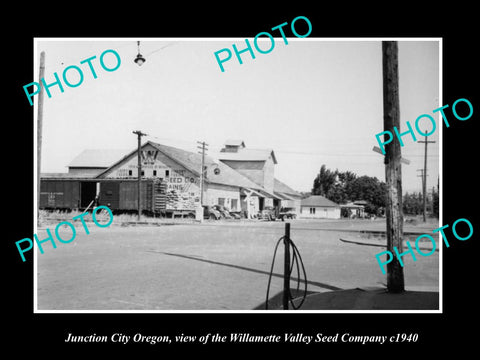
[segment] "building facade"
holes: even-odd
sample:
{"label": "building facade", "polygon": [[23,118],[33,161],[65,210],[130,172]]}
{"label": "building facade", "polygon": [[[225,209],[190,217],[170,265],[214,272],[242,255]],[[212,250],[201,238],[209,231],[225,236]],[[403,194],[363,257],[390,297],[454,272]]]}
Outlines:
{"label": "building facade", "polygon": [[[224,147],[219,154],[219,160],[230,167],[243,175],[255,183],[261,186],[270,193],[274,193],[274,168],[277,162],[273,149],[248,149],[243,141],[235,140],[227,140]],[[265,206],[274,206],[273,202],[274,198],[269,197]]]}
{"label": "building facade", "polygon": [[[203,205],[221,205],[232,211],[243,211],[246,217],[253,217],[267,206],[281,206],[282,202],[294,201],[299,194],[274,178],[274,167],[276,160],[273,151],[263,151],[239,153],[239,147],[245,148],[243,141],[236,145],[227,142],[225,149],[236,155],[234,159],[224,159],[216,160],[209,156],[204,157],[204,177],[203,186],[199,182],[203,155],[149,141],[142,145],[140,153],[142,186],[141,187],[142,209],[157,212],[193,212],[200,204],[201,195],[199,191],[203,188]],[[99,205],[107,205],[119,210],[135,210],[137,201],[138,161],[138,151],[136,149],[125,154],[118,151],[85,150],[70,163],[68,173],[41,174],[41,208],[84,208],[94,200]]]}
{"label": "building facade", "polygon": [[341,207],[337,204],[320,195],[313,195],[305,199],[301,200],[301,205],[300,218],[309,219],[318,219],[322,218],[327,219],[340,219],[341,215]]}

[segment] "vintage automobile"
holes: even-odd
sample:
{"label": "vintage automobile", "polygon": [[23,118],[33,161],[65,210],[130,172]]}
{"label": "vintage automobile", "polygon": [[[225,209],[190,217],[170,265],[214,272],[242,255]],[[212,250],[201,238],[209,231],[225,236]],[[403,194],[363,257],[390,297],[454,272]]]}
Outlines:
{"label": "vintage automobile", "polygon": [[241,219],[242,217],[242,213],[239,211],[231,211],[229,212],[231,216],[235,219]]}
{"label": "vintage automobile", "polygon": [[276,210],[275,208],[270,206],[267,206],[263,209],[265,210],[260,211],[258,215],[258,219],[263,220],[271,221],[275,221],[276,219]]}
{"label": "vintage automobile", "polygon": [[220,212],[213,206],[205,206],[204,204],[203,208],[204,212],[204,219],[218,220],[219,219],[222,217]]}
{"label": "vintage automobile", "polygon": [[277,218],[282,220],[283,221],[286,219],[295,219],[296,217],[295,209],[293,208],[281,208],[281,209],[277,217]]}
{"label": "vintage automobile", "polygon": [[230,213],[224,206],[220,205],[213,205],[213,208],[219,212],[222,218],[229,219],[233,218],[232,217],[232,215]]}

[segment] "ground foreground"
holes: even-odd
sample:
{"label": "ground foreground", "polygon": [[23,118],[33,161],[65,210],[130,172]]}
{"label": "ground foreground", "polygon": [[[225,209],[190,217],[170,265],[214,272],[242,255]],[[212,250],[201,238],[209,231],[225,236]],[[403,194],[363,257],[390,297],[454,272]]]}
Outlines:
{"label": "ground foreground", "polygon": [[[76,240],[67,244],[58,243],[56,250],[45,242],[44,254],[36,253],[37,282],[37,310],[243,310],[264,309],[268,278],[275,245],[284,232],[284,223],[248,221],[236,222],[207,222],[200,224],[188,224],[153,226],[122,226],[116,222],[107,228],[100,228],[89,223],[90,234],[86,235],[79,225]],[[296,220],[291,222],[291,236],[305,263],[309,296],[300,310],[396,309],[438,309],[439,271],[439,251],[427,257],[418,256],[415,263],[411,257],[405,257],[405,281],[407,292],[394,298],[389,294],[385,294],[386,278],[382,273],[374,255],[384,250],[385,238],[372,232],[386,229],[384,220],[368,221],[334,221]],[[276,258],[269,298],[277,308],[283,285],[283,247],[280,245]],[[432,224],[406,225],[405,231],[413,242],[416,234],[429,233],[438,226]],[[38,230],[39,239],[45,232],[44,227]]]}

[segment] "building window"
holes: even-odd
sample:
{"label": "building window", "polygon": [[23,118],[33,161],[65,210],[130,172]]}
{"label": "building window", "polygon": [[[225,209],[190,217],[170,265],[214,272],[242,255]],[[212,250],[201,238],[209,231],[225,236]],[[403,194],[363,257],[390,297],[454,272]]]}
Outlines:
{"label": "building window", "polygon": [[225,198],[218,198],[218,205],[224,206],[225,204]]}
{"label": "building window", "polygon": [[165,170],[165,177],[169,177],[169,170]]}
{"label": "building window", "polygon": [[315,214],[315,210],[317,209],[313,208],[310,208],[310,214]]}
{"label": "building window", "polygon": [[153,176],[157,176],[157,171],[155,170],[153,170]]}
{"label": "building window", "polygon": [[144,176],[145,173],[143,169],[141,172],[141,176]]}
{"label": "building window", "polygon": [[132,170],[129,170],[128,173],[129,176],[132,176]]}

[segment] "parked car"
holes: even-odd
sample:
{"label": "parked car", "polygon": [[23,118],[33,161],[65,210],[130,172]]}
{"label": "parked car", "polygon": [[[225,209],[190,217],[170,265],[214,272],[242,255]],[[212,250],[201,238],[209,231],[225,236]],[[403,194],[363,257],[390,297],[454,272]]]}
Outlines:
{"label": "parked car", "polygon": [[262,220],[275,221],[276,219],[276,210],[274,207],[268,206],[263,209],[265,210],[260,211],[258,215],[258,218]]}
{"label": "parked car", "polygon": [[279,213],[278,218],[282,220],[283,221],[286,219],[295,219],[296,217],[295,209],[293,208],[282,208]]}
{"label": "parked car", "polygon": [[242,215],[241,217],[241,212],[239,211],[231,211],[229,212],[231,216],[235,219],[241,219]]}
{"label": "parked car", "polygon": [[213,207],[215,206],[205,206],[204,204],[203,208],[204,214],[204,219],[206,219],[217,220],[221,218],[221,214],[218,210]]}
{"label": "parked car", "polygon": [[213,205],[214,209],[218,211],[221,215],[222,218],[231,219],[232,217],[227,209],[222,205]]}
{"label": "parked car", "polygon": [[235,211],[230,211],[230,213],[234,219],[238,219],[247,218],[247,212],[243,210],[233,210]]}

